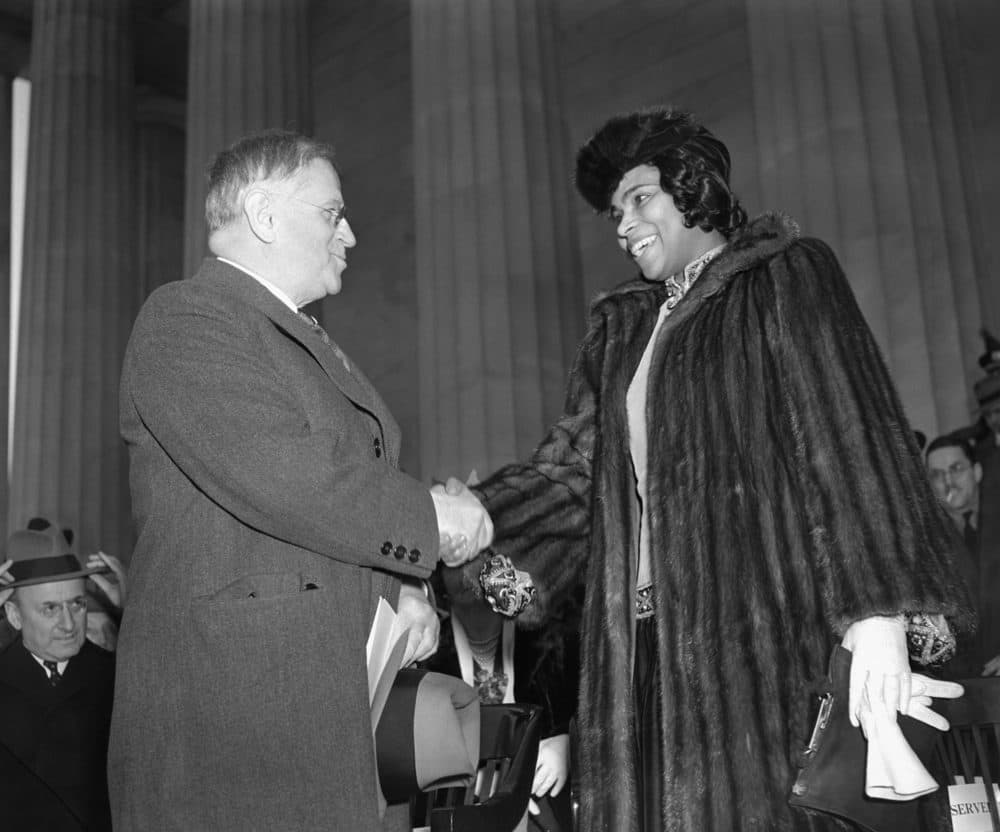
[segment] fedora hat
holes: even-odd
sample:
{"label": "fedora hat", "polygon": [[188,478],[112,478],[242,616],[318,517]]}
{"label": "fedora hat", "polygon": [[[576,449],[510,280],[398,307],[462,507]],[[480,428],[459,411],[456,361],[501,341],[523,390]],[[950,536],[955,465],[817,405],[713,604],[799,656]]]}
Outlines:
{"label": "fedora hat", "polygon": [[26,529],[15,531],[8,537],[5,558],[13,561],[8,572],[14,579],[12,583],[6,584],[7,588],[62,581],[108,571],[106,566],[86,568],[71,548],[73,537],[71,530],[61,530],[43,518],[33,518]]}
{"label": "fedora hat", "polygon": [[420,791],[470,784],[475,776],[479,761],[480,715],[478,693],[459,678],[416,668],[406,668],[397,673],[375,731],[376,760],[379,785],[386,802],[390,804],[404,802]]}

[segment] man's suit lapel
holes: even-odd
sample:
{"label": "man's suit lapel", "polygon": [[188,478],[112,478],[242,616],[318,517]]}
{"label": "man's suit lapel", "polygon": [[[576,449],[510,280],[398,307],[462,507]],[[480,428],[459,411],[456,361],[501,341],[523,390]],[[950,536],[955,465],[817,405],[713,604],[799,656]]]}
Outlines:
{"label": "man's suit lapel", "polygon": [[306,348],[345,395],[360,406],[377,416],[377,393],[353,362],[349,371],[333,344],[325,344],[320,333],[281,304],[276,302],[277,309],[263,309],[275,325],[297,340]]}
{"label": "man's suit lapel", "polygon": [[346,368],[332,347],[324,343],[319,333],[282,303],[262,285],[248,275],[233,267],[214,258],[206,258],[194,279],[203,280],[225,289],[254,307],[264,314],[280,329],[302,345],[313,357],[342,392],[358,406],[368,411],[381,422],[383,415],[388,413],[385,403],[359,370],[354,375]]}
{"label": "man's suit lapel", "polygon": [[[367,411],[381,425],[386,453],[395,461],[399,443],[400,429],[384,400],[357,364],[339,348],[323,342],[321,333],[297,315],[280,315],[280,319],[267,312],[274,323],[300,342],[316,359],[345,395],[357,405]],[[275,312],[290,312],[279,303],[281,308]],[[286,324],[289,317],[293,319],[290,329]],[[346,367],[344,361],[349,362],[350,370]]]}
{"label": "man's suit lapel", "polygon": [[0,661],[0,680],[19,690],[32,700],[50,704],[63,696],[62,685],[55,687],[50,685],[47,673],[18,639],[5,650]]}
{"label": "man's suit lapel", "polygon": [[86,686],[90,680],[92,673],[87,671],[90,665],[84,655],[88,647],[86,641],[80,652],[68,662],[59,685],[52,689],[57,701],[62,701],[70,698]]}

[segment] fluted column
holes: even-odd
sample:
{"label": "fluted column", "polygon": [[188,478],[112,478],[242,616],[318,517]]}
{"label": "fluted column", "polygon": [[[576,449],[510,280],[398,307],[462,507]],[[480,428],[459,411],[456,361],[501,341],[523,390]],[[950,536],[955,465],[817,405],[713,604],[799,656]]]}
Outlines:
{"label": "fluted column", "polygon": [[14,439],[14,461],[11,488],[11,522],[21,525],[32,515],[42,513],[76,530],[81,550],[101,548],[127,557],[131,540],[125,452],[118,435],[117,390],[125,338],[135,309],[133,174],[133,54],[130,4],[125,0],[37,0],[34,6],[31,69],[32,86]]}
{"label": "fluted column", "polygon": [[185,151],[183,102],[144,93],[136,108],[137,181],[136,196],[138,264],[137,271],[139,297],[144,300],[151,291],[163,283],[184,278],[183,250],[184,232],[183,214]]}
{"label": "fluted column", "polygon": [[787,211],[799,220],[805,233],[827,239],[833,245],[888,362],[913,426],[931,434],[967,423],[971,392],[969,378],[978,346],[979,298],[951,101],[943,68],[941,33],[931,3],[887,0],[747,0],[762,192],[766,206]]}
{"label": "fluted column", "polygon": [[8,432],[9,426],[8,413],[11,316],[10,302],[11,282],[10,262],[11,252],[11,192],[12,170],[11,162],[12,112],[12,77],[0,71],[0,440],[2,472],[0,479],[0,541],[7,541],[8,467]]}
{"label": "fluted column", "polygon": [[308,133],[312,130],[307,0],[191,0],[188,78],[184,267],[186,275],[192,274],[207,252],[204,207],[207,167],[213,155],[243,135],[263,128],[286,128]]}
{"label": "fluted column", "polygon": [[423,476],[463,474],[475,466],[484,474],[500,464],[526,455],[540,439],[548,422],[559,412],[568,369],[584,316],[584,300],[570,206],[570,169],[558,90],[552,5],[524,0],[415,0],[411,2],[417,271],[418,281],[421,449]]}

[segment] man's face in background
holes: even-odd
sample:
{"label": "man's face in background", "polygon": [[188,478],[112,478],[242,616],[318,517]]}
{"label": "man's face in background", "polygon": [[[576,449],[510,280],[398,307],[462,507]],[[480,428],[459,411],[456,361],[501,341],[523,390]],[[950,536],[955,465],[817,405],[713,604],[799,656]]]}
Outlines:
{"label": "man's face in background", "polygon": [[78,578],[69,580],[19,587],[12,598],[5,604],[8,621],[21,633],[24,646],[31,652],[43,660],[59,662],[68,660],[80,651],[86,636],[87,606],[84,579]]}
{"label": "man's face in background", "polygon": [[931,485],[938,499],[950,513],[957,516],[978,509],[979,495],[979,483],[982,477],[982,470],[980,465],[971,461],[960,446],[944,446],[931,451],[927,457],[927,467]]}

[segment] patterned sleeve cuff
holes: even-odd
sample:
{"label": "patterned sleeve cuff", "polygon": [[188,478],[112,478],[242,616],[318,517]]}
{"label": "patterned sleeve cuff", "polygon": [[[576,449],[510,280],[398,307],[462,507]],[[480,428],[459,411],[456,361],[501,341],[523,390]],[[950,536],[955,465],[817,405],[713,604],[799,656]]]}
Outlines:
{"label": "patterned sleeve cuff", "polygon": [[515,618],[535,599],[536,591],[528,573],[516,569],[511,561],[505,555],[493,554],[486,559],[479,576],[479,580],[486,600],[494,611],[508,618]]}
{"label": "patterned sleeve cuff", "polygon": [[942,664],[952,658],[956,651],[956,639],[945,617],[940,614],[912,613],[908,615],[907,628],[907,639],[910,658],[918,664],[926,666],[934,666]]}

